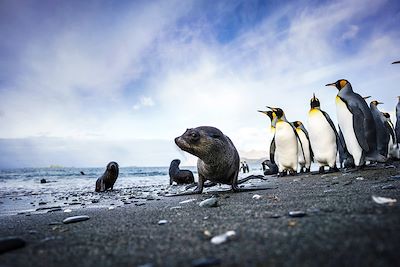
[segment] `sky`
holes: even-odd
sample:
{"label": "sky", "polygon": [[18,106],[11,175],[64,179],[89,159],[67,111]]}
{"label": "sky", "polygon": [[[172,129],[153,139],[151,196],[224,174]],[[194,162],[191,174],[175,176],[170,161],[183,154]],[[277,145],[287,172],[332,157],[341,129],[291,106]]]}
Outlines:
{"label": "sky", "polygon": [[52,165],[83,167],[103,167],[110,161],[116,161],[122,166],[168,166],[172,159],[179,158],[183,165],[195,165],[195,158],[179,150],[173,140],[187,129],[205,125],[217,127],[231,138],[242,157],[255,158],[266,157],[271,136],[269,118],[256,110],[265,110],[267,105],[283,108],[289,121],[302,120],[306,126],[310,100],[314,92],[320,100],[322,108],[336,121],[335,97],[337,89],[323,86],[342,78],[349,80],[356,92],[386,103],[380,108],[393,114],[399,93],[400,65],[391,65],[393,61],[400,60],[400,2],[395,0],[309,1],[240,1],[236,0],[170,1],[58,1],[1,0],[0,8],[0,168],[29,167],[42,167]]}

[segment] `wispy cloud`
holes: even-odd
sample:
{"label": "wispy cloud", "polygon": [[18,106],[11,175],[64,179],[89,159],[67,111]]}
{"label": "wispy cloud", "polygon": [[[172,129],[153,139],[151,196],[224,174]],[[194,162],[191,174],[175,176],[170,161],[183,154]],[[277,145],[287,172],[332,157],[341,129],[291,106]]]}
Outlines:
{"label": "wispy cloud", "polygon": [[[400,56],[399,35],[394,26],[398,17],[399,4],[389,1],[338,1],[321,4],[305,1],[298,5],[287,3],[259,6],[249,1],[222,1],[213,6],[189,1],[115,4],[116,16],[100,5],[91,13],[91,5],[75,6],[66,2],[52,14],[39,5],[13,6],[14,18],[8,16],[10,27],[5,49],[12,57],[0,64],[0,70],[7,69],[7,77],[0,73],[0,106],[4,113],[0,120],[5,127],[0,127],[0,137],[9,138],[46,135],[55,137],[106,140],[137,138],[168,140],[173,145],[172,138],[183,133],[186,128],[207,125],[216,126],[231,137],[239,150],[245,151],[258,150],[267,151],[269,119],[256,111],[270,105],[283,107],[289,120],[307,121],[308,103],[314,91],[320,99],[323,107],[335,120],[334,91],[322,85],[346,77],[361,94],[371,95],[388,104],[384,107],[390,111],[394,106],[400,71],[389,63]],[[43,12],[52,23],[32,26],[36,34],[19,35],[17,30],[22,16],[37,22]],[[77,12],[72,21],[66,10]],[[3,22],[0,31],[7,31]],[[16,45],[22,39],[26,45]]]}

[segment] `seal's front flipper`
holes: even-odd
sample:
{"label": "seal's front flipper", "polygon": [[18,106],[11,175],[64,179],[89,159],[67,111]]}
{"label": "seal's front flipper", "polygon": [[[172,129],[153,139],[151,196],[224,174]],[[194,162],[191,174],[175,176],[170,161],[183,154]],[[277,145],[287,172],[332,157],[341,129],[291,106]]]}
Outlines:
{"label": "seal's front flipper", "polygon": [[261,175],[251,175],[249,176],[237,181],[237,184],[241,184],[248,181],[253,179],[257,179],[266,180],[265,176]]}
{"label": "seal's front flipper", "polygon": [[236,185],[232,185],[232,191],[235,192],[247,192],[251,191],[266,190],[276,189],[279,187],[260,187],[244,188],[240,188]]}

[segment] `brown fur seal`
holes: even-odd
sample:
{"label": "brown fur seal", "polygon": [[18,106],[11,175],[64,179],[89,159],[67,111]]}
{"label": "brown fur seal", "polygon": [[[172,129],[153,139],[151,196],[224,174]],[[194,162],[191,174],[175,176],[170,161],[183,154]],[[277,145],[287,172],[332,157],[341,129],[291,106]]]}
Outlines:
{"label": "brown fur seal", "polygon": [[102,192],[107,190],[108,189],[113,189],[113,186],[118,177],[119,171],[119,167],[117,163],[115,162],[109,162],[103,175],[97,179],[95,191],[98,192]]}
{"label": "brown fur seal", "polygon": [[181,170],[179,169],[179,165],[181,161],[179,159],[175,159],[171,162],[169,170],[170,182],[171,186],[174,181],[178,184],[189,184],[194,183],[194,178],[193,173],[189,170]]}
{"label": "brown fur seal", "polygon": [[202,193],[205,181],[208,180],[213,183],[218,183],[231,185],[232,192],[267,189],[263,188],[242,189],[238,187],[238,184],[254,178],[260,179],[264,176],[250,176],[243,179],[238,182],[238,177],[240,160],[239,155],[234,145],[228,136],[224,135],[220,130],[214,127],[204,126],[195,128],[187,129],[185,133],[174,140],[178,147],[187,152],[198,157],[197,167],[198,169],[198,184],[195,190],[190,192],[185,192],[169,196],[183,195],[198,194]]}

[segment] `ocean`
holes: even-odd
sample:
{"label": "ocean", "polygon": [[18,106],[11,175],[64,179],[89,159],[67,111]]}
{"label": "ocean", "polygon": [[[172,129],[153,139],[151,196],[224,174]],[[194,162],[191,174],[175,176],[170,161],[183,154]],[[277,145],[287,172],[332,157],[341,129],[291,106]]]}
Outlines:
{"label": "ocean", "polygon": [[[40,212],[47,211],[47,207],[72,207],[72,208],[93,206],[100,207],[102,206],[96,202],[102,200],[105,205],[121,205],[133,202],[129,199],[133,198],[140,200],[156,199],[166,191],[180,191],[185,190],[184,186],[169,187],[169,167],[121,167],[119,170],[119,176],[114,186],[114,190],[103,193],[94,193],[96,180],[104,173],[105,168],[73,168],[57,167],[55,168],[34,168],[4,169],[0,170],[0,215],[5,214],[12,214],[28,212]],[[239,178],[245,177],[251,174],[262,174],[260,168],[255,166],[250,166],[251,171],[247,174],[240,173]],[[191,167],[181,167],[181,169],[188,169],[192,171],[197,181],[197,168],[193,166]],[[47,183],[41,183],[41,179],[45,179]],[[221,186],[225,189],[229,189],[229,186]]]}

